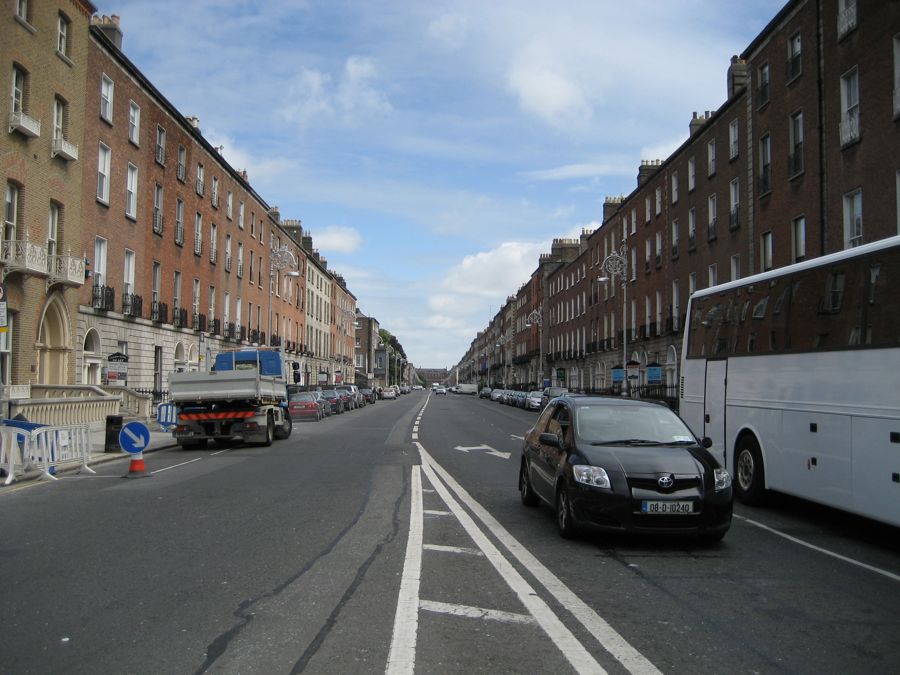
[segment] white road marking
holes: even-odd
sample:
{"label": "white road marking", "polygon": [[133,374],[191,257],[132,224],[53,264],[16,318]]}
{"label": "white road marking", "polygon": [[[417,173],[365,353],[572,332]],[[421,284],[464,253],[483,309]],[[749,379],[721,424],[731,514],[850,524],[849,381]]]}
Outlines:
{"label": "white road marking", "polygon": [[422,512],[426,515],[437,515],[444,516],[451,515],[449,511],[435,510],[425,510]]}
{"label": "white road marking", "polygon": [[158,473],[183,466],[192,463],[199,461],[203,458],[201,456],[200,458],[196,458],[185,462],[155,470],[149,473],[153,474]]}
{"label": "white road marking", "polygon": [[598,642],[628,670],[633,673],[660,675],[660,671],[645,657],[633,647],[590,607],[574,593],[506,530],[497,520],[462,488],[449,473],[433,460],[421,444],[417,444],[420,454],[465,504],[506,548],[562,606],[566,608]]}
{"label": "white road marking", "polygon": [[232,449],[228,448],[227,448],[222,450],[221,450],[211,453],[210,452],[210,456],[215,456],[223,453],[228,452]]}
{"label": "white road marking", "polygon": [[419,440],[418,439],[418,433],[413,433],[411,437],[413,441]]}
{"label": "white road marking", "polygon": [[479,550],[470,548],[457,547],[440,545],[424,544],[422,549],[442,552],[468,554],[477,556],[481,556],[485,555]]}
{"label": "white road marking", "polygon": [[485,553],[486,557],[505,580],[507,584],[577,672],[582,673],[602,673],[606,672],[567,628],[550,608],[536,593],[534,589],[503,556],[463,509],[437,476],[435,462],[421,445],[417,443],[422,459],[422,469],[435,489],[479,548]]}
{"label": "white road marking", "polygon": [[514,439],[523,440],[524,442],[524,437],[511,434],[510,437]]}
{"label": "white road marking", "polygon": [[762,529],[795,543],[813,550],[886,577],[895,581],[900,581],[900,575],[878,568],[817,546],[782,532],[764,524],[733,513],[733,517],[741,520]]}
{"label": "white road marking", "polygon": [[419,466],[413,466],[411,472],[411,482],[410,527],[398,601],[390,649],[385,672],[389,675],[412,675],[414,671],[418,621],[419,591],[421,575],[421,561],[423,526],[421,473]]}
{"label": "white road marking", "polygon": [[419,605],[421,610],[470,618],[487,619],[508,623],[531,624],[537,624],[532,616],[482,608],[422,600]]}
{"label": "white road marking", "polygon": [[499,451],[494,449],[491,449],[484,454],[500,457],[502,459],[509,459],[512,453]]}

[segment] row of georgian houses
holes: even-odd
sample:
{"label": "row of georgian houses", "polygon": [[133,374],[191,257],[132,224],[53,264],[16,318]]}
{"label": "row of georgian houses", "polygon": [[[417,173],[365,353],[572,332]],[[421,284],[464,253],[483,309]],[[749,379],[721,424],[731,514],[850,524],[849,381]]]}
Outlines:
{"label": "row of georgian houses", "polygon": [[0,9],[0,59],[9,94],[2,106],[7,127],[0,136],[0,166],[5,194],[0,267],[4,294],[0,314],[0,381],[4,411],[15,408],[9,402],[72,394],[71,389],[116,386],[163,395],[171,371],[200,369],[218,350],[256,344],[282,348],[292,363],[294,379],[308,386],[356,379],[357,301],[342,277],[329,269],[298,220],[286,219],[251,186],[247,172],[233,168],[203,136],[198,118],[184,117],[123,53],[119,17],[97,16],[90,0],[17,0]]}
{"label": "row of georgian houses", "polygon": [[[900,3],[845,0],[791,0],[739,56],[732,57],[727,72],[727,99],[718,110],[692,115],[687,140],[667,159],[641,161],[634,192],[605,199],[601,226],[574,239],[555,239],[550,253],[542,255],[530,277],[476,337],[456,367],[461,380],[523,389],[550,384],[583,391],[618,391],[623,358],[635,369],[641,386],[668,387],[661,397],[675,398],[687,301],[693,291],[900,233]],[[624,257],[623,273],[610,276],[604,264],[614,253]]]}

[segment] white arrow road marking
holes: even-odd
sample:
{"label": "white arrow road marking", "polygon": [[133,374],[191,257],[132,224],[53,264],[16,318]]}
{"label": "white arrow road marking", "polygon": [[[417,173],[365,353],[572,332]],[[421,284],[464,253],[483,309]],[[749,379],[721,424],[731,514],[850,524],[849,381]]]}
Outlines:
{"label": "white arrow road marking", "polygon": [[524,440],[524,437],[511,434],[510,437],[514,439],[523,440]]}
{"label": "white arrow road marking", "polygon": [[509,459],[511,453],[499,451],[494,449],[492,449],[485,453],[487,454],[499,457],[503,459]]}
{"label": "white arrow road marking", "polygon": [[132,440],[135,448],[139,449],[143,448],[146,444],[146,439],[142,436],[135,435],[129,428],[125,427],[121,430]]}

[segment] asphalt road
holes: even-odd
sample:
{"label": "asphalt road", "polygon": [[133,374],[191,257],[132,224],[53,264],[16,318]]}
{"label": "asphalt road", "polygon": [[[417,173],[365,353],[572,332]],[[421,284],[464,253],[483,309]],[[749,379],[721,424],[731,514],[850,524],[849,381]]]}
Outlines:
{"label": "asphalt road", "polygon": [[472,397],[433,396],[420,392],[314,423],[297,424],[290,439],[264,447],[155,452],[146,456],[150,478],[123,481],[124,461],[100,465],[97,477],[66,475],[56,483],[25,484],[0,491],[4,527],[0,539],[0,673],[280,673],[457,672],[890,673],[900,664],[900,542],[897,529],[782,497],[763,510],[736,506],[734,526],[721,544],[590,535],[571,542],[559,538],[550,508],[529,509],[520,504],[516,483],[521,439],[536,415]]}

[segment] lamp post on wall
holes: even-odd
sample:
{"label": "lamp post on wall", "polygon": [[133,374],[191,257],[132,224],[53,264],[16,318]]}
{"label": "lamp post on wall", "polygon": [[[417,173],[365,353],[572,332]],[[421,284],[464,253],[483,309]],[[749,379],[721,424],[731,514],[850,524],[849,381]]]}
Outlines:
{"label": "lamp post on wall", "polygon": [[616,275],[620,276],[622,296],[623,317],[622,321],[623,339],[623,361],[622,365],[624,381],[622,395],[631,397],[631,387],[627,371],[627,347],[628,343],[627,332],[627,270],[628,270],[626,242],[623,238],[619,252],[613,252],[604,259],[601,268],[608,276],[599,277],[597,281],[606,282]]}
{"label": "lamp post on wall", "polygon": [[[272,296],[274,292],[273,283],[276,273],[291,268],[296,268],[298,264],[297,258],[289,249],[285,244],[278,247],[273,247],[270,253],[270,266],[267,323],[267,333],[270,345],[272,342]],[[292,277],[300,276],[299,270],[294,269],[286,274]]]}
{"label": "lamp post on wall", "polygon": [[530,327],[536,324],[539,330],[539,382],[537,386],[541,389],[544,389],[543,351],[542,328],[542,314],[536,310],[533,310],[526,318],[526,327]]}

